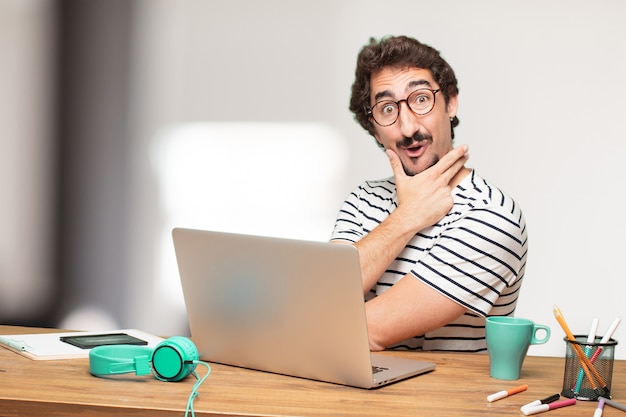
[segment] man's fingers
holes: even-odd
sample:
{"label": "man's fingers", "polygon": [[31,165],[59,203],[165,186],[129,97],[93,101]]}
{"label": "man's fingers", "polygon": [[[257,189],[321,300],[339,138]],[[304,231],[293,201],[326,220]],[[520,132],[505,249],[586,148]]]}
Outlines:
{"label": "man's fingers", "polygon": [[438,163],[432,168],[436,168],[438,174],[448,180],[448,181],[452,179],[464,165],[467,159],[468,145],[463,145],[452,150],[442,157]]}
{"label": "man's fingers", "polygon": [[[463,167],[467,159],[468,145],[464,145],[453,149],[445,155],[433,166],[426,170],[435,175],[435,177],[440,177],[444,179],[444,181],[449,182]],[[385,151],[389,159],[396,182],[401,180],[407,176],[399,156],[392,149],[386,149]]]}
{"label": "man's fingers", "polygon": [[441,173],[447,170],[455,164],[459,160],[463,158],[467,154],[468,148],[466,144],[450,150],[447,154],[442,157],[437,165]]}

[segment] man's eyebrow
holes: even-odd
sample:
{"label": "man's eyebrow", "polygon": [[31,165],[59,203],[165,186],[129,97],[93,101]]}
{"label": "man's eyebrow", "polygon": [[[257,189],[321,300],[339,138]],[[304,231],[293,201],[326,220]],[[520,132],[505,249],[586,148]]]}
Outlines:
{"label": "man's eyebrow", "polygon": [[[419,79],[417,80],[412,80],[407,86],[407,90],[412,90],[416,87],[423,86],[431,87],[431,83],[427,80],[423,79]],[[374,97],[374,101],[377,102],[384,98],[393,98],[393,95],[390,90],[384,90],[377,93]]]}
{"label": "man's eyebrow", "polygon": [[384,98],[393,98],[393,97],[392,93],[388,90],[383,90],[385,91],[378,92],[374,97],[374,101],[377,102]]}
{"label": "man's eyebrow", "polygon": [[426,85],[425,86],[431,87],[431,83],[427,80],[423,79],[418,79],[420,80],[414,80],[409,83],[407,87],[407,89],[412,89],[415,87]]}

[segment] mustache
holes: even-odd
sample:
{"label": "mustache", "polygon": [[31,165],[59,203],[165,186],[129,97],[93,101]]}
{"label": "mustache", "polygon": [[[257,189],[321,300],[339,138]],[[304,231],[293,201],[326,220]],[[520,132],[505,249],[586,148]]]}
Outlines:
{"label": "mustache", "polygon": [[412,145],[414,141],[420,142],[425,140],[432,141],[432,136],[429,134],[425,134],[420,132],[416,132],[415,134],[410,137],[405,137],[397,142],[397,146],[403,148],[404,148],[408,147]]}

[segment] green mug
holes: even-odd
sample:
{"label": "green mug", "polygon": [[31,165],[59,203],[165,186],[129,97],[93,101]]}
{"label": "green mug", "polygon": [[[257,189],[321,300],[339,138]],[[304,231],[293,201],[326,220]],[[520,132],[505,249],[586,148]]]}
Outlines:
{"label": "green mug", "polygon": [[[514,380],[519,379],[523,362],[530,345],[546,343],[550,337],[550,328],[546,325],[536,324],[527,319],[507,316],[495,316],[486,318],[486,336],[487,346],[490,362],[490,374],[493,378],[505,380]],[[544,338],[538,338],[537,334],[542,329],[545,333]]]}

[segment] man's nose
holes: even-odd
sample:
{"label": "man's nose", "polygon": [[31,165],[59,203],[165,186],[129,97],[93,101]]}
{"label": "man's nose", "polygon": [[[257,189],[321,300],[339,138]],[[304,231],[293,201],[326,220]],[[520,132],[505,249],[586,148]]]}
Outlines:
{"label": "man's nose", "polygon": [[406,137],[412,137],[415,133],[419,131],[421,125],[419,122],[418,118],[411,110],[405,100],[399,104],[399,113],[398,122],[400,126],[401,133]]}

